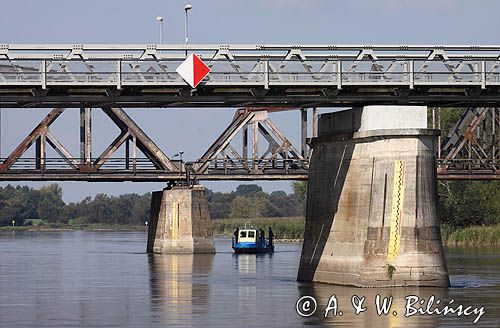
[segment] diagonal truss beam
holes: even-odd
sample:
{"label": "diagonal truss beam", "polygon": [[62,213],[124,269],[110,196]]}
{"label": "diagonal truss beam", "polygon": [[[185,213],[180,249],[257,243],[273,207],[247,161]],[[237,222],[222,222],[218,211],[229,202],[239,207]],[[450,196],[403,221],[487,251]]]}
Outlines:
{"label": "diagonal truss beam", "polygon": [[[300,164],[295,164],[297,168],[307,170],[307,158],[300,153],[278,128],[268,117],[268,109],[247,108],[238,110],[229,126],[226,128],[200,159],[199,164],[195,169],[195,174],[206,174],[208,169],[211,165],[217,167],[221,159],[224,170],[226,171],[227,166],[242,169],[248,172],[258,173],[267,168],[276,168],[277,161],[281,161],[281,167],[285,169],[291,163],[295,161]],[[238,151],[230,144],[241,130],[243,139],[241,152]],[[250,126],[252,130],[252,153],[250,157],[248,155],[248,127]],[[259,135],[262,136],[267,143],[267,149],[263,152],[259,154]]]}
{"label": "diagonal truss beam", "polygon": [[[49,128],[63,112],[64,108],[53,108],[31,132],[11,153],[0,165],[0,173],[7,173],[13,166],[34,143],[36,147],[35,170],[42,172],[46,171],[46,144],[50,145],[67,165],[76,172],[87,174],[99,171],[102,167],[120,147],[123,143],[127,142],[126,161],[126,169],[130,169],[129,160],[129,141],[133,141],[133,157],[134,169],[137,162],[135,147],[139,148],[158,171],[165,172],[178,172],[179,169],[127,114],[121,108],[104,108],[103,110],[119,128],[121,132],[117,138],[93,162],[90,153],[91,145],[90,132],[91,112],[88,107],[81,111],[81,125],[80,129],[81,155],[80,159],[75,158],[70,152],[54,135]],[[62,170],[59,166],[53,170]]]}
{"label": "diagonal truss beam", "polygon": [[[177,167],[154,142],[153,140],[149,138],[145,132],[130,118],[122,108],[104,108],[103,111],[121,130],[123,135],[127,133],[136,138],[137,142],[137,146],[158,169],[162,169],[166,171],[178,171]],[[107,157],[106,151],[114,152],[118,148],[112,146],[106,150],[101,157]],[[121,142],[122,143],[128,138],[118,138],[113,142],[115,143]]]}
{"label": "diagonal truss beam", "polygon": [[252,111],[238,110],[235,115],[232,122],[230,124],[215,141],[202,156],[200,159],[201,165],[196,169],[198,173],[205,172],[209,165],[211,160],[215,160],[220,153],[228,146],[233,139],[253,118],[255,114]]}
{"label": "diagonal truss beam", "polygon": [[26,151],[34,142],[38,140],[43,136],[50,125],[61,115],[64,110],[63,108],[53,108],[47,115],[32,131],[11,153],[0,165],[0,172],[4,172],[11,168],[11,167]]}
{"label": "diagonal truss beam", "polygon": [[46,139],[47,141],[51,146],[65,161],[68,164],[74,169],[78,169],[78,163],[71,154],[57,138],[47,129],[46,132]]}
{"label": "diagonal truss beam", "polygon": [[500,153],[498,150],[500,146],[500,140],[499,136],[500,126],[499,112],[498,108],[469,108],[462,114],[460,118],[455,124],[448,135],[443,144],[440,155],[438,172],[444,173],[452,170],[492,172],[494,174],[500,173]]}

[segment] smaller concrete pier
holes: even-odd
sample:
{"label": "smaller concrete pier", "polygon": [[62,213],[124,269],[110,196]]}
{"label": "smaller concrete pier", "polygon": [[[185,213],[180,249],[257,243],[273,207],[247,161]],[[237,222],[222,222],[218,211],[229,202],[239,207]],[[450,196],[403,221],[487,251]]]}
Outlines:
{"label": "smaller concrete pier", "polygon": [[171,189],[155,192],[153,192],[152,196],[147,248],[147,253],[175,253],[179,254],[184,253],[188,254],[203,253],[215,253],[215,247],[210,213],[204,187],[200,185],[196,185],[191,187],[174,187]]}
{"label": "smaller concrete pier", "polygon": [[422,106],[368,106],[345,111],[321,115],[319,122],[319,135],[310,142],[313,150],[309,172],[305,236],[298,275],[298,281],[312,281],[365,287],[414,286],[448,287],[449,282],[437,215],[435,152],[437,131],[427,128],[427,108]]}

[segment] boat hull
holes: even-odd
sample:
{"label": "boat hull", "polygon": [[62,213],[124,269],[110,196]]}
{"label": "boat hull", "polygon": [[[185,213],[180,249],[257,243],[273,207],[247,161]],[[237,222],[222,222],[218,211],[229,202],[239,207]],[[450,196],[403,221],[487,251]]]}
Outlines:
{"label": "boat hull", "polygon": [[235,254],[257,254],[270,253],[274,252],[274,247],[266,247],[264,248],[233,248]]}
{"label": "boat hull", "polygon": [[274,246],[265,245],[267,246],[260,245],[256,243],[238,243],[233,246],[233,251],[237,254],[255,254],[270,253],[274,252]]}

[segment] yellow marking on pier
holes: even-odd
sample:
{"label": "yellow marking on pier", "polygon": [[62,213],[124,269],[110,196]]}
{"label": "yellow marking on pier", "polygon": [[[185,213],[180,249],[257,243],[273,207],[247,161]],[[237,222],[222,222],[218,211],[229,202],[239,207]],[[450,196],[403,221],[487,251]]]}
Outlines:
{"label": "yellow marking on pier", "polygon": [[175,202],[174,202],[172,206],[172,239],[178,239],[179,218],[179,203]]}
{"label": "yellow marking on pier", "polygon": [[401,160],[396,160],[394,164],[394,178],[393,189],[392,210],[391,215],[390,236],[388,248],[388,261],[393,261],[396,257],[399,251],[400,242],[401,236],[404,196],[405,182],[404,184],[405,172],[405,161]]}

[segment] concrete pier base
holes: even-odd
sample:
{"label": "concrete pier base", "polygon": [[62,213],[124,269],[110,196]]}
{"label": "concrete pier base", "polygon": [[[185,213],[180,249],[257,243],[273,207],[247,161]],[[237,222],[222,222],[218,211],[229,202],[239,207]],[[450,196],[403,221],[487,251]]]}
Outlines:
{"label": "concrete pier base", "polygon": [[298,275],[298,280],[367,287],[402,286],[424,286],[447,287],[449,282],[437,215],[435,152],[437,130],[427,129],[427,107],[407,106],[368,106],[347,111],[320,115],[318,137],[311,140],[313,150],[309,172],[305,236]]}
{"label": "concrete pier base", "polygon": [[210,213],[204,187],[199,185],[191,187],[175,187],[169,190],[153,192],[152,197],[147,249],[147,253],[215,253],[215,248]]}

